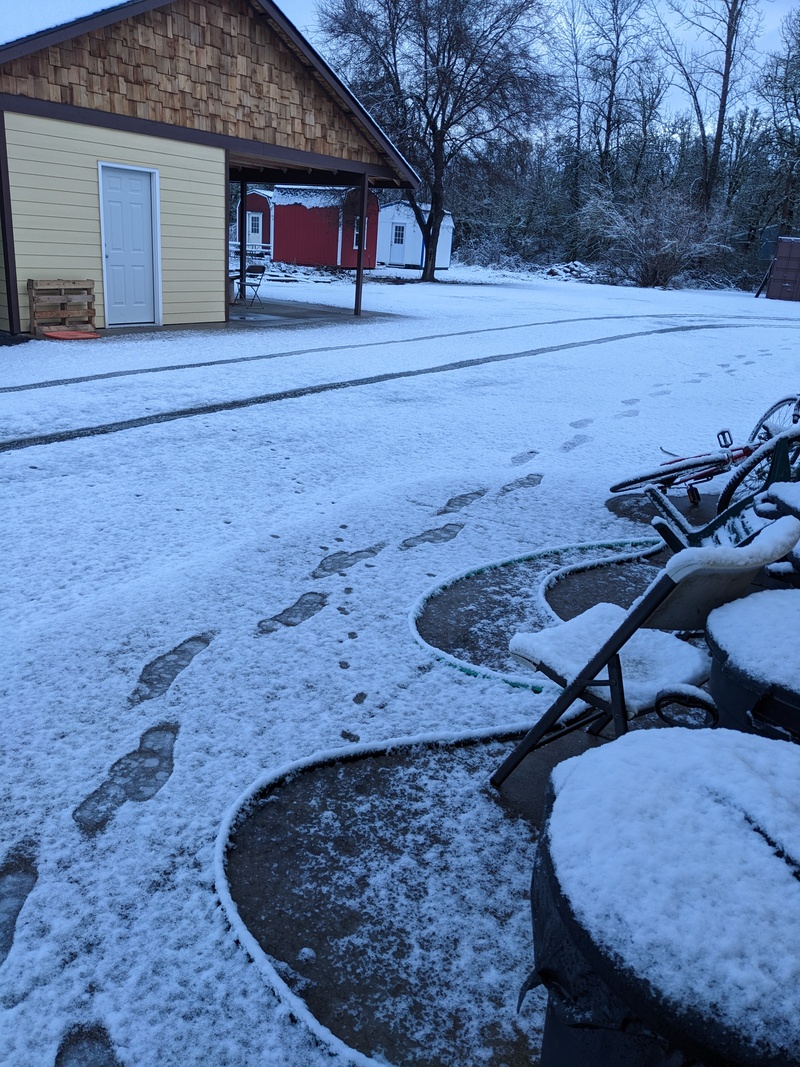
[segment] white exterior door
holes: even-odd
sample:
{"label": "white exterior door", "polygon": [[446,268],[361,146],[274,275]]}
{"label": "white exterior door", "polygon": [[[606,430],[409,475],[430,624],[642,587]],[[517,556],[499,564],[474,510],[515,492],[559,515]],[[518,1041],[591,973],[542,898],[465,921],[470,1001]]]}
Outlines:
{"label": "white exterior door", "polygon": [[389,252],[389,263],[396,265],[404,265],[406,261],[405,256],[405,241],[406,225],[402,223],[394,223],[392,226],[391,240]]}
{"label": "white exterior door", "polygon": [[248,212],[246,221],[247,231],[246,245],[249,247],[257,245],[260,251],[262,244],[262,214],[259,212]]}
{"label": "white exterior door", "polygon": [[105,270],[105,298],[106,322],[110,326],[156,323],[155,264],[155,248],[153,226],[153,175],[152,171],[102,166],[102,197]]}

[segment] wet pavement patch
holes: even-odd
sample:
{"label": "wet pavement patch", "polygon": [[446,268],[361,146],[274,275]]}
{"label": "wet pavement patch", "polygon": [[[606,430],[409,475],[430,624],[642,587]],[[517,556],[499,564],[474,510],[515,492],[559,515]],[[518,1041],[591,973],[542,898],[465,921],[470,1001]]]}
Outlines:
{"label": "wet pavement patch", "polygon": [[311,578],[319,578],[345,571],[361,561],[376,556],[385,546],[384,542],[365,549],[352,552],[340,551],[325,557],[311,574]]}
{"label": "wet pavement patch", "polygon": [[115,762],[110,769],[107,779],[74,810],[73,818],[84,833],[92,835],[104,829],[118,808],[127,801],[143,802],[152,798],[166,783],[173,771],[173,752],[174,742],[179,730],[178,723],[165,723],[147,730],[142,734],[138,749],[128,753]]}
{"label": "wet pavement patch", "polygon": [[402,550],[407,550],[418,546],[424,543],[443,543],[451,540],[456,537],[463,528],[465,524],[457,524],[451,523],[439,528],[432,529],[404,540],[398,547]]}
{"label": "wet pavement patch", "polygon": [[37,880],[37,871],[34,858],[34,846],[29,843],[24,843],[9,852],[0,867],[0,964],[4,961],[12,947],[17,920],[24,905]]}
{"label": "wet pavement patch", "polygon": [[486,786],[489,775],[508,750],[508,744],[487,741],[465,746],[423,746],[315,766],[273,785],[251,803],[231,837],[226,860],[229,887],[240,916],[281,977],[321,1023],[352,1048],[392,1065],[527,1067],[537,1062],[544,996],[527,1001],[521,1015],[516,1014],[517,993],[529,963],[530,905],[527,899],[535,836],[531,826],[506,808]]}
{"label": "wet pavement patch", "polygon": [[[570,603],[594,604],[601,599],[628,605],[647,585],[652,569],[635,561],[594,567],[597,561],[609,560],[627,550],[622,544],[579,546],[548,550],[525,559],[492,565],[452,582],[430,594],[415,622],[417,634],[429,645],[460,661],[518,677],[526,673],[508,652],[508,642],[517,631],[537,631],[553,624],[555,616],[568,618]],[[544,584],[548,576],[563,568],[583,564],[588,568],[558,582],[545,599]],[[539,684],[541,678],[531,674],[531,684]]]}
{"label": "wet pavement patch", "polygon": [[169,652],[148,663],[143,669],[136,686],[129,699],[131,706],[145,701],[163,695],[170,687],[179,673],[186,669],[196,655],[208,647],[214,634],[200,634],[186,640]]}
{"label": "wet pavement patch", "polygon": [[327,603],[328,595],[316,592],[309,592],[301,595],[295,603],[272,618],[259,621],[257,628],[259,634],[268,634],[276,631],[283,627],[294,627],[307,620],[320,611]]}
{"label": "wet pavement patch", "polygon": [[61,1043],[56,1055],[54,1067],[122,1067],[108,1033],[101,1025],[75,1027],[66,1034]]}

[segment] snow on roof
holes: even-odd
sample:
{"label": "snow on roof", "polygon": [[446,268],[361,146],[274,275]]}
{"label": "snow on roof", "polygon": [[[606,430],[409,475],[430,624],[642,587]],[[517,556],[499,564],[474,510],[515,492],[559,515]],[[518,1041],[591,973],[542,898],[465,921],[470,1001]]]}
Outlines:
{"label": "snow on roof", "polygon": [[38,0],[34,3],[6,6],[0,26],[0,45],[28,37],[116,7],[124,7],[124,4],[104,2],[100,0]]}
{"label": "snow on roof", "polygon": [[272,202],[276,205],[299,205],[309,208],[338,206],[342,204],[350,190],[346,188],[330,187],[282,186],[275,186]]}
{"label": "snow on roof", "polygon": [[[387,211],[391,208],[398,208],[403,209],[408,212],[412,212],[411,207],[405,199],[400,200],[394,200],[388,203],[385,202],[381,204],[381,210]],[[418,205],[425,216],[430,212],[431,204],[422,203]],[[452,220],[452,214],[449,210],[445,210],[445,220],[448,221]]]}

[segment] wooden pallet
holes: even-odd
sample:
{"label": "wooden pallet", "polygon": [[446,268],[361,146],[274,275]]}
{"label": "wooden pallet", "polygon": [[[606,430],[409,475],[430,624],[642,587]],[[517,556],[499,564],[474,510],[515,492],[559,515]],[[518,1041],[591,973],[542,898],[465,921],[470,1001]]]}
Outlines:
{"label": "wooden pallet", "polygon": [[42,280],[28,279],[27,285],[30,311],[30,333],[41,338],[47,330],[58,329],[93,333],[95,329],[95,297],[93,280]]}

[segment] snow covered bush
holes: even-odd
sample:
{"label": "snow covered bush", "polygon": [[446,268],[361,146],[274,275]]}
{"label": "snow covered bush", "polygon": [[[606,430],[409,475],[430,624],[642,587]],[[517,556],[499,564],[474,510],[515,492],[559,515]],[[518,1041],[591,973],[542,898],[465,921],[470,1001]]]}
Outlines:
{"label": "snow covered bush", "polygon": [[660,190],[627,204],[616,204],[602,194],[593,196],[581,211],[579,219],[589,251],[605,266],[611,277],[625,280],[643,288],[664,287],[674,283],[679,275],[702,268],[704,262],[730,249],[722,236],[721,228],[714,218],[688,205],[685,199],[673,192]]}

